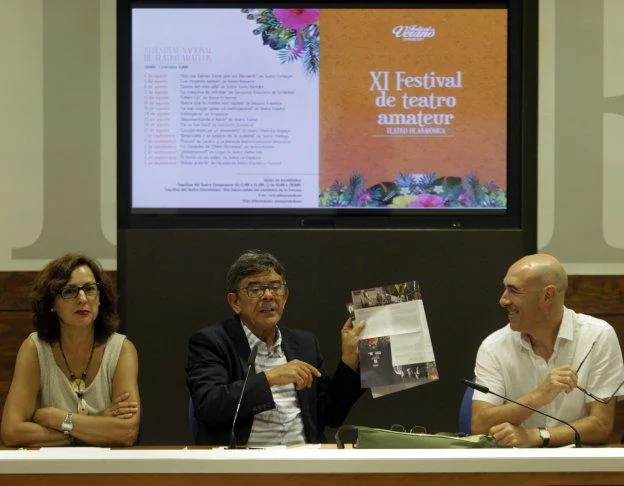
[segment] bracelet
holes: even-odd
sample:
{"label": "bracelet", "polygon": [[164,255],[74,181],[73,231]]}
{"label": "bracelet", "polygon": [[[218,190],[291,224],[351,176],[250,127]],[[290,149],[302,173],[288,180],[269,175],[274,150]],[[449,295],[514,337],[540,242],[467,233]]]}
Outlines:
{"label": "bracelet", "polygon": [[71,412],[67,412],[67,414],[65,418],[61,424],[61,431],[66,435],[70,435],[70,433],[73,429],[73,413]]}

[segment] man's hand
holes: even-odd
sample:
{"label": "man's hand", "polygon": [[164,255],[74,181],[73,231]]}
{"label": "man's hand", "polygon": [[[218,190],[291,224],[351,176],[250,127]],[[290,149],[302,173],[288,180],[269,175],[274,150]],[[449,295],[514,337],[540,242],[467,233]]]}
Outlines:
{"label": "man's hand", "polygon": [[348,318],[344,324],[341,331],[342,355],[342,361],[348,366],[355,371],[357,370],[359,363],[359,357],[358,348],[359,336],[365,325],[365,321],[354,322],[352,318]]}
{"label": "man's hand", "polygon": [[138,411],[138,403],[134,401],[127,401],[130,396],[129,392],[125,392],[113,399],[112,402],[98,415],[109,417],[114,417],[124,419],[132,418]]}
{"label": "man's hand", "polygon": [[499,447],[536,447],[542,445],[542,440],[539,434],[539,429],[526,429],[506,422],[501,424],[491,427],[489,431],[489,435],[494,436]]}
{"label": "man's hand", "polygon": [[320,377],[321,373],[313,366],[305,362],[295,359],[284,364],[270,369],[264,372],[270,387],[281,385],[294,384],[296,389],[299,390],[312,387],[313,379]]}
{"label": "man's hand", "polygon": [[575,389],[577,382],[577,375],[575,370],[569,365],[564,366],[552,369],[542,384],[534,392],[538,401],[536,409],[553,401],[559,394],[563,392],[567,394],[571,392]]}

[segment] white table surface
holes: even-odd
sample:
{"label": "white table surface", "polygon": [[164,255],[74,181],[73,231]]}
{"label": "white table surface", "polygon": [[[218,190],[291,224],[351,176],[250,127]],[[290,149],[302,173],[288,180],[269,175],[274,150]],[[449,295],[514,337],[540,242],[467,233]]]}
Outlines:
{"label": "white table surface", "polygon": [[380,450],[326,449],[307,447],[290,449],[248,450],[201,449],[132,449],[74,448],[69,447],[26,450],[0,450],[0,474],[31,474],[80,473],[84,474],[129,473],[203,473],[233,473],[242,474],[265,473],[392,473],[543,472],[575,472],[624,471],[624,448],[500,449],[458,449]]}

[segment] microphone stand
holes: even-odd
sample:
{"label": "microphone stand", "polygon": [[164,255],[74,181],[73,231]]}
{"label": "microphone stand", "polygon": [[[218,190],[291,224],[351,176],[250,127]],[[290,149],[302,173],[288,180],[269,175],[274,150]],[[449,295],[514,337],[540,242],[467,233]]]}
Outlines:
{"label": "microphone stand", "polygon": [[572,429],[574,433],[574,441],[576,449],[582,447],[580,435],[577,429],[570,424],[570,423],[529,406],[521,403],[499,394],[492,391],[489,388],[467,380],[465,379],[461,379],[461,382],[465,385],[486,394],[492,394],[501,398],[508,401],[557,421],[566,425]]}
{"label": "microphone stand", "polygon": [[255,345],[251,351],[249,357],[247,361],[247,365],[248,365],[241,392],[237,405],[235,412],[229,442],[228,449],[237,449],[236,437],[235,432],[235,426],[238,416],[243,397],[245,391],[248,378],[250,374],[251,369],[254,365],[258,350],[258,345]]}

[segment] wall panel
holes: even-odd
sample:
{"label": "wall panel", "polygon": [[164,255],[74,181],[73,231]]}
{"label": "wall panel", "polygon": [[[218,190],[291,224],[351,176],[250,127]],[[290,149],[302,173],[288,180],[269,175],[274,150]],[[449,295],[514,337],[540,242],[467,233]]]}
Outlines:
{"label": "wall panel", "polygon": [[[20,344],[33,329],[28,299],[28,293],[35,276],[36,272],[0,272],[0,414],[10,384],[15,360]],[[613,325],[624,349],[624,301],[621,297],[624,292],[624,276],[577,276],[570,276],[567,304],[576,311],[588,313],[605,319]],[[169,352],[162,360],[162,366],[152,364],[158,358],[150,356],[150,348],[159,347],[158,343],[139,345],[143,399],[146,406],[146,413],[156,422],[170,416],[170,412],[158,397],[158,391],[144,381],[154,379],[160,373],[172,376],[175,383],[175,414],[183,413],[181,403],[187,398],[183,381],[184,349],[174,356]],[[227,312],[221,291],[214,291],[212,296],[207,284],[196,289],[198,298],[211,302],[210,306],[218,306],[217,315],[209,315],[204,311],[206,323]],[[169,432],[158,438],[159,442],[176,443],[185,442],[186,425],[183,418],[176,417],[175,421],[181,431],[169,439]],[[332,329],[322,343],[326,354],[336,356],[337,323],[331,322]],[[407,393],[414,396],[416,402],[430,400],[429,391],[433,391],[437,384],[432,384]],[[624,401],[618,404],[615,436],[618,440],[624,431]],[[460,399],[461,390],[458,385],[452,405],[442,407],[450,417],[448,421],[452,425],[458,406],[454,402]],[[212,272],[197,270],[206,279],[211,273],[218,282],[228,262],[216,263]],[[402,397],[399,393],[394,397],[382,398],[380,409],[385,409],[386,404],[401,407]],[[483,336],[474,334],[466,345],[473,352]],[[341,299],[327,295],[322,300],[322,305],[333,306]],[[183,328],[193,329],[200,326],[202,322],[193,322],[188,324],[178,323]],[[190,299],[195,300],[193,287],[184,284]],[[174,340],[182,342],[188,337],[185,331],[174,333],[180,336]],[[430,321],[439,310],[429,312],[428,300],[425,301]],[[428,425],[427,417],[419,416],[417,423]],[[373,269],[375,263],[370,263],[357,273],[365,273],[366,268]],[[167,285],[161,290],[166,307]],[[429,289],[423,284],[424,299],[428,298]],[[352,421],[364,419],[360,410]],[[436,330],[434,344],[438,348],[439,334]],[[494,280],[494,288],[500,289],[500,279]],[[155,329],[152,335],[156,336],[164,332]],[[301,289],[294,289],[295,296],[302,293]],[[443,367],[441,378],[447,382]],[[462,333],[458,343],[467,337]],[[302,278],[292,275],[296,282]],[[306,269],[311,273],[313,264]],[[453,301],[453,296],[449,294],[449,301]],[[112,277],[116,277],[116,272],[111,272]],[[172,322],[170,328],[176,329]]]}

